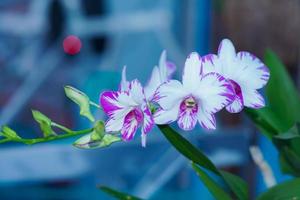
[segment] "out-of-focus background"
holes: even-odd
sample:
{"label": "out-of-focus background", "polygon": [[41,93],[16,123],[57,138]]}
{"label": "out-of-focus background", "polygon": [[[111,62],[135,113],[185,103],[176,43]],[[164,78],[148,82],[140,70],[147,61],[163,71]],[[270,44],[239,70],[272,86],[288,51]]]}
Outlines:
{"label": "out-of-focus background", "polygon": [[[203,55],[209,52],[216,52],[218,44],[222,38],[230,38],[239,50],[250,51],[262,59],[265,48],[271,48],[278,54],[286,65],[296,84],[300,85],[300,1],[296,0],[186,0],[58,0],[0,0],[0,125],[8,124],[24,137],[31,138],[41,136],[38,126],[31,117],[31,108],[40,110],[55,121],[73,129],[83,129],[92,125],[78,114],[78,107],[64,96],[63,85],[72,85],[87,93],[97,103],[99,94],[106,89],[116,89],[120,80],[120,70],[127,64],[128,79],[138,78],[145,84],[163,49],[167,50],[168,59],[177,64],[178,70],[176,76],[179,77],[186,57],[191,51],[196,51]],[[92,150],[78,150],[71,145],[76,138],[31,146],[15,144],[0,145],[0,200],[71,200],[112,199],[97,189],[95,185],[106,185],[148,199],[213,199],[192,170],[187,160],[178,154],[166,141],[156,128],[149,134],[147,148],[141,148],[139,136],[133,142],[114,145],[108,149]],[[277,181],[281,181],[290,177],[281,175],[277,161],[278,154],[269,141],[259,134],[243,114],[229,114],[221,111],[218,115],[218,130],[213,132],[205,132],[199,127],[193,132],[183,134],[206,152],[216,165],[241,176],[250,184],[252,197],[266,189],[260,173],[253,163],[249,153],[249,145],[258,145],[273,169]],[[62,47],[63,38],[72,34],[78,36],[83,44],[81,52],[73,56],[65,54]],[[104,114],[94,109],[97,119],[105,119]]]}

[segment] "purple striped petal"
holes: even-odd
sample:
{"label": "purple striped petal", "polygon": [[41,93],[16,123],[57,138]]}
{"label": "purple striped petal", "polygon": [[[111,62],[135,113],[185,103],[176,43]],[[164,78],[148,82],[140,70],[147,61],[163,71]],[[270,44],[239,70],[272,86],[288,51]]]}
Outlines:
{"label": "purple striped petal", "polygon": [[147,132],[148,134],[153,127],[154,125],[154,120],[150,110],[146,103],[143,106],[143,114],[144,114],[142,130],[141,138],[142,146],[145,147],[146,147],[146,138]]}
{"label": "purple striped petal", "polygon": [[100,96],[100,103],[103,109],[103,110],[108,116],[112,116],[115,111],[123,108],[123,106],[119,104],[118,99],[119,93],[117,92],[109,91],[105,91],[107,92],[103,92]]}
{"label": "purple striped petal", "polygon": [[215,72],[220,73],[219,71],[221,70],[221,66],[218,65],[218,59],[219,59],[217,55],[213,54],[209,54],[202,57],[202,66],[201,73],[204,75],[208,73]]}
{"label": "purple striped petal", "polygon": [[245,98],[244,103],[245,106],[256,109],[259,109],[265,106],[265,102],[263,96],[259,94],[259,92],[255,90],[251,90],[247,89],[249,90],[245,90],[244,89],[243,94]]}
{"label": "purple striped petal", "polygon": [[207,112],[203,109],[199,108],[199,111],[197,117],[199,123],[203,128],[208,130],[212,130],[216,129],[216,120],[213,114],[211,114]]}
{"label": "purple striped petal", "polygon": [[244,107],[243,102],[243,98],[242,100],[239,96],[235,96],[237,97],[227,106],[226,105],[226,110],[231,113],[236,113],[240,112],[243,108]]}
{"label": "purple striped petal", "polygon": [[135,109],[131,111],[125,116],[124,123],[121,132],[123,140],[127,141],[132,140],[143,117],[141,111]]}
{"label": "purple striped petal", "polygon": [[198,106],[196,100],[192,97],[186,97],[188,98],[184,99],[180,105],[178,120],[177,122],[179,127],[184,130],[189,131],[187,130],[192,130],[195,126],[197,122],[197,118]]}
{"label": "purple striped petal", "polygon": [[150,110],[146,103],[143,106],[143,121],[142,132],[143,134],[147,134],[152,129],[154,124],[154,120]]}

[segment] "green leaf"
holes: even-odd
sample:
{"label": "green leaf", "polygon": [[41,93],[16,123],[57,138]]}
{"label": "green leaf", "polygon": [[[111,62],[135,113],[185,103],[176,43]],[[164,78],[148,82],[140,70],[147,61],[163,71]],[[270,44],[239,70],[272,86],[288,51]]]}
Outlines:
{"label": "green leaf", "polygon": [[279,161],[281,172],[284,174],[290,174],[294,175],[295,174],[294,172],[293,165],[292,167],[288,160],[286,160],[285,155],[281,152],[280,151],[279,157]]}
{"label": "green leaf", "polygon": [[230,173],[222,170],[219,170],[226,182],[234,193],[236,194],[239,199],[248,199],[248,187],[246,182],[242,179],[241,178]]}
{"label": "green leaf", "polygon": [[195,164],[193,162],[192,165],[193,168],[196,172],[199,177],[206,186],[211,193],[216,199],[217,200],[231,200],[231,197],[225,192],[223,188],[222,188],[210,177],[206,174],[204,170],[203,170]]}
{"label": "green leaf", "polygon": [[285,126],[282,124],[280,118],[269,108],[271,107],[265,107],[261,109],[255,109],[245,108],[244,110],[248,117],[252,119],[252,120],[260,131],[266,136],[270,139],[275,135],[276,135],[286,130]]}
{"label": "green leaf", "polygon": [[238,177],[234,175],[229,176],[228,173],[224,175],[224,171],[219,171],[209,159],[200,151],[195,147],[187,140],[167,125],[158,125],[159,128],[163,134],[172,145],[183,155],[190,160],[202,167],[214,173],[222,178],[227,185],[235,194],[240,200],[244,200],[248,199],[248,190],[247,185],[243,180]]}
{"label": "green leaf", "polygon": [[265,192],[260,195],[257,199],[258,200],[296,200],[300,199],[300,178],[296,178],[296,179],[291,180],[277,185],[271,188]]}
{"label": "green leaf", "polygon": [[290,174],[294,176],[300,176],[300,157],[292,150],[288,147],[282,147],[280,151],[280,163],[281,169],[283,173]]}
{"label": "green leaf", "polygon": [[70,86],[65,86],[64,88],[66,96],[72,100],[74,102],[80,107],[80,115],[87,117],[90,121],[94,122],[95,120],[92,114],[91,115],[90,104],[90,100],[88,96],[84,93]]}
{"label": "green leaf", "polygon": [[266,87],[266,94],[268,102],[268,107],[263,108],[258,110],[252,109],[245,109],[246,114],[251,118],[261,132],[271,139],[273,135],[279,134],[285,132],[291,128],[296,121],[300,122],[300,98],[297,90],[285,67],[276,54],[272,50],[267,50],[265,56],[265,63],[268,67],[270,71],[270,79]]}
{"label": "green leaf", "polygon": [[128,194],[121,192],[118,191],[110,188],[108,187],[102,186],[98,186],[99,189],[111,196],[117,198],[115,199],[124,200],[142,200],[142,199]]}
{"label": "green leaf", "polygon": [[40,127],[40,128],[42,131],[44,135],[44,137],[48,137],[51,136],[56,135],[54,131],[52,130],[51,125],[51,119],[50,119],[46,116],[40,112],[36,110],[32,110],[32,114],[34,119],[39,123]]}
{"label": "green leaf", "polygon": [[298,137],[293,138],[290,142],[290,147],[300,158],[300,138]]}
{"label": "green leaf", "polygon": [[111,145],[113,143],[122,141],[120,137],[105,133],[105,126],[103,121],[97,121],[95,124],[93,131],[93,132],[82,137],[77,140],[73,145],[76,147],[84,149],[93,149],[107,147]]}
{"label": "green leaf", "polygon": [[1,131],[3,136],[10,139],[21,139],[15,131],[7,126],[2,126],[2,130]]}
{"label": "green leaf", "polygon": [[283,173],[290,174],[294,176],[300,176],[300,141],[299,124],[295,124],[291,129],[284,133],[282,133],[273,137],[273,142],[276,146],[280,153],[279,154],[279,159],[281,170]]}
{"label": "green leaf", "polygon": [[285,67],[276,54],[272,50],[267,50],[265,56],[265,64],[269,67],[270,71],[270,79],[268,84],[266,87],[266,93],[268,100],[269,105],[274,113],[280,120],[280,122],[285,129],[282,131],[287,131],[296,121],[300,121],[300,98],[297,90]]}
{"label": "green leaf", "polygon": [[291,140],[296,138],[300,138],[300,135],[297,134],[293,132],[286,132],[286,133],[274,136],[274,138],[282,140]]}
{"label": "green leaf", "polygon": [[200,151],[187,140],[167,125],[158,125],[159,128],[163,134],[174,147],[182,154],[190,160],[204,168],[209,170],[218,175],[220,175],[219,171],[218,170],[210,160]]}

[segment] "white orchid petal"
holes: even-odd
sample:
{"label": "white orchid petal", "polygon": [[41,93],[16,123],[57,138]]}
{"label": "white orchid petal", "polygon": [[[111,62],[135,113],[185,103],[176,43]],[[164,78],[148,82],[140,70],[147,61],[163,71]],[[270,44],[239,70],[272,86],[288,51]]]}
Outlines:
{"label": "white orchid petal", "polygon": [[182,82],[182,83],[186,89],[187,88],[192,89],[198,86],[197,85],[196,83],[198,83],[200,79],[201,65],[201,59],[199,55],[195,52],[192,52],[186,60],[183,73]]}
{"label": "white orchid petal", "polygon": [[265,102],[263,96],[259,94],[259,92],[255,90],[245,89],[247,90],[243,90],[244,106],[252,108],[257,109],[261,108],[265,106]]}
{"label": "white orchid petal", "polygon": [[124,91],[128,91],[129,87],[129,82],[127,81],[126,74],[126,68],[128,67],[124,66],[122,72],[122,77],[120,85],[120,89],[119,90],[123,92]]}
{"label": "white orchid petal", "polygon": [[109,118],[106,122],[105,127],[105,131],[108,132],[117,132],[121,130],[122,129],[125,116],[124,114],[124,117],[119,118],[117,119],[113,118]]}
{"label": "white orchid petal", "polygon": [[200,105],[206,112],[211,113],[215,113],[217,112],[233,101],[234,97],[234,93],[232,88],[230,84],[225,78],[220,75],[216,73],[209,73],[205,75],[204,75],[198,87],[198,89],[196,93],[198,99],[199,97],[200,101]]}
{"label": "white orchid petal", "polygon": [[147,99],[147,100],[151,101],[152,100],[157,89],[161,84],[160,75],[160,74],[159,70],[157,66],[156,65],[153,69],[150,79],[145,88],[145,95]]}
{"label": "white orchid petal", "polygon": [[218,55],[221,60],[229,67],[230,63],[234,60],[236,56],[236,52],[233,43],[228,39],[223,39],[220,44],[218,50]]}
{"label": "white orchid petal", "polygon": [[165,50],[164,50],[161,55],[159,62],[159,66],[161,82],[162,83],[170,79],[173,73],[175,72],[176,68],[175,64],[168,61],[167,60],[167,55]]}
{"label": "white orchid petal", "polygon": [[129,94],[133,101],[137,103],[138,105],[142,105],[144,103],[145,99],[144,90],[140,82],[136,79],[132,81],[131,81],[129,85]]}
{"label": "white orchid petal", "polygon": [[158,109],[154,114],[154,120],[156,124],[169,124],[177,120],[179,111],[179,104],[176,106],[174,106],[169,110]]}
{"label": "white orchid petal", "polygon": [[178,104],[187,94],[182,85],[179,81],[175,80],[171,80],[161,85],[158,89],[155,96],[155,101],[163,108],[161,109],[167,110],[171,109],[173,106]]}
{"label": "white orchid petal", "polygon": [[207,112],[202,108],[201,109],[201,105],[200,104],[198,111],[197,117],[198,121],[201,126],[202,127],[208,130],[212,130],[216,129],[216,121],[214,115]]}
{"label": "white orchid petal", "polygon": [[237,55],[237,65],[239,69],[238,72],[239,73],[235,75],[235,81],[239,83],[242,87],[245,86],[249,87],[253,89],[259,89],[266,85],[269,79],[270,75],[269,69],[262,63],[262,61],[250,53],[248,52],[239,52]]}
{"label": "white orchid petal", "polygon": [[141,143],[142,147],[146,147],[146,145],[147,135],[142,133],[141,136]]}

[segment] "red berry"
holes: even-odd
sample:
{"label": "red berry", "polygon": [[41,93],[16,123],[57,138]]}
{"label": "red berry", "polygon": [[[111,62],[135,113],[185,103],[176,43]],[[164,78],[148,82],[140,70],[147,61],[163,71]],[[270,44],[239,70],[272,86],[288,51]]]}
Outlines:
{"label": "red berry", "polygon": [[65,53],[72,55],[74,55],[80,52],[80,50],[82,46],[80,39],[76,36],[72,35],[70,35],[66,37],[63,42],[63,46]]}

